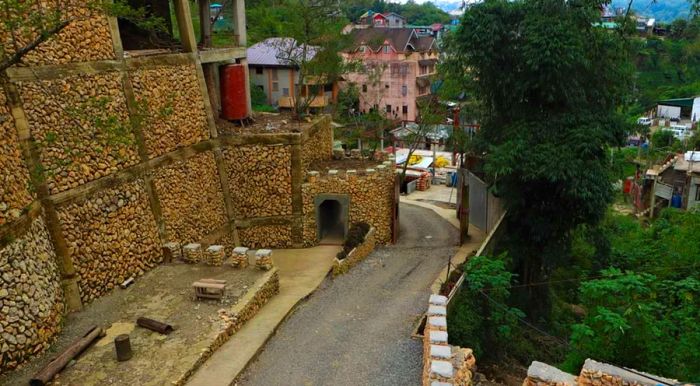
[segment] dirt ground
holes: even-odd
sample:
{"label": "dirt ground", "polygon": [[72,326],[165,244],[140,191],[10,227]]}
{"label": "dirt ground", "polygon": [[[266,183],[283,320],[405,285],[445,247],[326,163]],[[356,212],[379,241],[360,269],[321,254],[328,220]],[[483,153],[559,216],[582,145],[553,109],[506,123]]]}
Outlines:
{"label": "dirt ground", "polygon": [[[219,267],[174,263],[160,266],[136,279],[136,283],[124,290],[120,288],[86,306],[83,311],[67,315],[62,333],[50,349],[22,368],[0,378],[0,385],[26,385],[32,376],[72,342],[84,334],[94,325],[102,326],[107,333],[55,378],[54,385],[157,385],[168,384],[189,370],[200,355],[218,335],[224,323],[219,316],[219,310],[231,308],[253,285],[257,279],[263,276],[262,272],[252,267],[241,270],[227,266]],[[214,300],[194,301],[192,282],[202,278],[211,278],[227,280],[226,296],[222,301]],[[116,336],[125,333],[130,335],[133,357],[127,362],[117,362],[113,341]],[[148,317],[173,325],[176,330],[167,336],[134,325],[139,316]]]}
{"label": "dirt ground", "polygon": [[255,112],[251,119],[240,122],[238,121],[229,121],[222,119],[216,119],[216,125],[222,135],[258,134],[271,133],[281,133],[300,132],[311,123],[304,121],[300,121],[293,118],[292,114],[288,112],[278,113],[269,113]]}

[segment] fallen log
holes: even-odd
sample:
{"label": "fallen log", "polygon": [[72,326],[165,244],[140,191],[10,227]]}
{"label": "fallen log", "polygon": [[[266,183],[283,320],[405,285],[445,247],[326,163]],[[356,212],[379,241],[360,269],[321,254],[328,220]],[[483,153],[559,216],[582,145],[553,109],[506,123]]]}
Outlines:
{"label": "fallen log", "polygon": [[137,318],[137,325],[151,330],[162,334],[166,334],[166,335],[170,333],[174,330],[172,326],[168,324],[164,323],[148,318],[142,317]]}
{"label": "fallen log", "polygon": [[97,339],[105,334],[101,328],[97,326],[93,326],[84,336],[74,342],[57,357],[43,368],[30,380],[29,384],[32,386],[44,386],[70,362],[74,358],[81,353]]}

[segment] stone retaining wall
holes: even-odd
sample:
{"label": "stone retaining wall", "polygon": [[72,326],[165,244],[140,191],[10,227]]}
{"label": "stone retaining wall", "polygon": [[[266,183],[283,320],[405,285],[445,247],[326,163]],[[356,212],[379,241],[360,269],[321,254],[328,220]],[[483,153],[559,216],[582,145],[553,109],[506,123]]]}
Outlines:
{"label": "stone retaining wall", "polygon": [[0,172],[0,207],[0,227],[19,218],[22,212],[34,200],[34,194],[30,190],[29,172],[23,159],[17,135],[4,93],[0,93]]}
{"label": "stone retaining wall", "polygon": [[229,147],[222,150],[228,174],[230,191],[234,209],[234,213],[238,218],[279,216],[292,214],[292,165],[291,158],[292,154],[291,145],[251,145],[247,146]]}
{"label": "stone retaining wall", "polygon": [[135,99],[135,109],[138,114],[143,114],[144,118],[142,123],[145,145],[149,158],[154,158],[181,147],[194,144],[209,138],[207,115],[204,104],[204,99],[200,88],[194,63],[188,63],[179,65],[144,68],[140,68],[130,73]]}
{"label": "stone retaining wall", "polygon": [[29,82],[19,82],[19,90],[31,133],[38,151],[44,178],[51,194],[68,190],[113,173],[139,162],[135,136],[130,129],[126,99],[122,90],[122,76],[117,72],[107,72],[95,75],[75,75],[60,79],[44,80]]}
{"label": "stone retaining wall", "polygon": [[425,326],[423,333],[423,369],[422,382],[423,386],[447,385],[454,386],[464,386],[472,384],[472,374],[476,361],[471,349],[453,346],[448,343],[447,322],[447,298],[439,295],[430,295],[429,304]]}
{"label": "stone retaining wall", "polygon": [[59,271],[56,262],[56,257],[42,215],[34,219],[26,233],[0,249],[0,371],[14,369],[31,356],[46,349],[60,330],[63,312],[63,292],[61,288]]}
{"label": "stone retaining wall", "polygon": [[[28,53],[23,59],[23,65],[48,65],[114,59],[115,55],[108,19],[100,15],[91,14],[85,6],[85,2],[80,0],[54,0],[50,1],[43,1],[44,13],[48,14],[51,7],[60,7],[64,14],[75,20],[71,23],[58,34],[40,45],[34,50]],[[9,31],[4,31],[0,27],[0,40],[12,53],[12,36]],[[29,41],[27,36],[16,36],[21,44]]]}
{"label": "stone retaining wall", "polygon": [[148,198],[143,180],[136,180],[113,188],[100,191],[58,209],[58,214],[73,263],[79,276],[79,284],[82,300],[86,302],[105,294],[133,275],[138,277],[162,261],[161,245],[155,220],[151,211]]}
{"label": "stone retaining wall", "polygon": [[288,248],[292,247],[292,229],[290,225],[263,225],[259,226],[253,226],[239,229],[240,244],[253,249],[262,248]]}
{"label": "stone retaining wall", "polygon": [[349,252],[345,259],[340,260],[336,258],[332,270],[332,275],[335,276],[346,273],[352,268],[364,260],[374,249],[376,244],[375,241],[375,228],[371,227],[362,243]]}
{"label": "stone retaining wall", "polygon": [[155,190],[159,199],[168,240],[178,242],[182,245],[199,241],[205,236],[225,224],[227,220],[221,182],[218,174],[213,152],[203,152],[192,157],[175,163],[157,170],[154,174]]}
{"label": "stone retaining wall", "polygon": [[315,197],[320,194],[330,194],[347,195],[349,199],[349,223],[365,222],[376,229],[375,239],[377,243],[384,244],[391,242],[392,234],[391,223],[392,219],[395,172],[393,163],[388,161],[376,167],[364,170],[340,170],[335,174],[318,176],[318,172],[310,171],[307,176],[307,180],[302,186],[303,216],[303,237],[305,246],[310,246],[318,243],[316,218]]}
{"label": "stone retaining wall", "polygon": [[333,130],[330,124],[330,117],[315,123],[304,131],[302,138],[302,172],[306,172],[310,164],[315,161],[330,160],[332,156],[333,140]]}
{"label": "stone retaining wall", "polygon": [[191,376],[213,353],[217,349],[230,339],[236,333],[251,319],[255,316],[264,305],[275,295],[279,292],[279,277],[277,268],[273,268],[264,275],[231,309],[219,311],[219,316],[223,319],[221,331],[218,336],[207,350],[202,352],[199,358],[189,371],[176,381],[172,382],[173,385],[184,385]]}

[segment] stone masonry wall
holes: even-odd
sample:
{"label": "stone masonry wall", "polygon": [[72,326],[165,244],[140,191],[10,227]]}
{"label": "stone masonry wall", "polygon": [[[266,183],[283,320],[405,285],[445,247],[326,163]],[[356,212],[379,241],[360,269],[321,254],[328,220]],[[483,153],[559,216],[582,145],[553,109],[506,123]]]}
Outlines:
{"label": "stone masonry wall", "polygon": [[18,218],[22,212],[32,201],[34,196],[30,189],[29,172],[23,160],[15,127],[7,105],[4,93],[0,93],[0,226],[7,224]]}
{"label": "stone masonry wall", "polygon": [[[22,65],[49,65],[114,59],[115,55],[108,21],[106,17],[92,13],[86,8],[84,0],[50,0],[41,2],[46,14],[53,8],[60,7],[63,14],[62,20],[72,19],[73,21],[59,33],[30,52],[23,58]],[[0,40],[4,47],[8,47],[10,52],[14,52],[11,33],[0,26]],[[17,33],[15,37],[21,45],[25,44],[34,39],[36,35],[32,36],[23,36]],[[33,11],[38,12],[35,8]]]}
{"label": "stone masonry wall", "polygon": [[345,273],[365,259],[374,249],[376,244],[374,235],[375,233],[375,228],[370,228],[362,243],[349,252],[346,258],[340,260],[336,258],[332,270],[332,275],[337,276]]}
{"label": "stone masonry wall", "polygon": [[143,124],[143,128],[145,143],[149,157],[153,158],[174,150],[180,147],[194,144],[209,137],[207,118],[203,97],[198,81],[194,63],[175,66],[161,66],[145,68],[139,68],[130,74],[136,101],[136,107],[140,114],[149,117]]}
{"label": "stone masonry wall", "polygon": [[205,152],[196,155],[186,160],[177,162],[157,170],[154,174],[155,189],[159,198],[166,230],[169,241],[175,241],[183,245],[194,242],[199,242],[201,238],[225,224],[227,221],[221,184],[212,152]]}
{"label": "stone masonry wall", "polygon": [[391,242],[392,232],[391,231],[395,174],[393,164],[389,163],[380,165],[375,169],[353,171],[349,174],[345,171],[339,171],[337,175],[328,175],[317,177],[310,172],[306,182],[302,186],[303,214],[303,238],[305,246],[315,245],[317,241],[316,209],[314,199],[318,194],[344,194],[349,196],[349,224],[365,221],[376,229],[375,239],[378,243],[383,244]]}
{"label": "stone masonry wall", "polygon": [[131,276],[139,276],[162,261],[161,246],[154,217],[151,211],[143,180],[139,179],[114,188],[100,191],[85,198],[60,208],[58,213],[76,270],[79,275],[79,286],[82,300],[86,302],[105,294]]}
{"label": "stone masonry wall", "polygon": [[0,249],[0,373],[15,368],[29,357],[46,349],[60,329],[63,311],[63,294],[55,255],[42,217],[38,216],[32,223],[27,233]]}
{"label": "stone masonry wall", "polygon": [[234,213],[237,218],[279,216],[292,214],[291,145],[249,145],[247,146],[232,146],[224,149],[223,154],[229,179],[229,187],[234,209]]}
{"label": "stone masonry wall", "polygon": [[446,317],[447,311],[447,298],[439,295],[430,295],[429,306],[426,314],[427,318],[423,334],[423,365],[422,386],[443,385],[467,386],[472,384],[473,372],[476,362],[471,349],[453,346],[448,343],[447,321]]}
{"label": "stone masonry wall", "polygon": [[305,130],[302,138],[302,171],[307,172],[309,165],[315,161],[329,160],[332,156],[333,138],[333,130],[330,124],[330,119],[321,119],[313,125]]}
{"label": "stone masonry wall", "polygon": [[32,136],[36,142],[50,194],[57,193],[73,188],[115,172],[138,162],[138,156],[135,137],[131,131],[125,97],[122,90],[121,74],[116,71],[95,75],[77,75],[55,80],[47,80],[31,82],[20,82],[20,93]]}
{"label": "stone masonry wall", "polygon": [[292,231],[290,225],[262,225],[260,226],[255,226],[239,229],[240,244],[249,248],[290,248],[292,245]]}

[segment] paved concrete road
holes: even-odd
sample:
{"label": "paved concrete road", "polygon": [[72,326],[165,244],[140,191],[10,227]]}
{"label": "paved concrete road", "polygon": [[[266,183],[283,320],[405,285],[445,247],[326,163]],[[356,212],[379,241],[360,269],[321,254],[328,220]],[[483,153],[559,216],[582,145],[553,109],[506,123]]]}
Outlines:
{"label": "paved concrete road", "polygon": [[239,385],[269,386],[284,385],[420,385],[422,346],[421,341],[409,338],[417,321],[425,309],[429,294],[428,287],[455,251],[458,238],[456,229],[430,210],[401,203],[401,236],[398,245],[379,248],[362,263],[349,273],[334,280],[329,279],[281,325],[276,335],[272,337],[261,354],[240,377]]}

